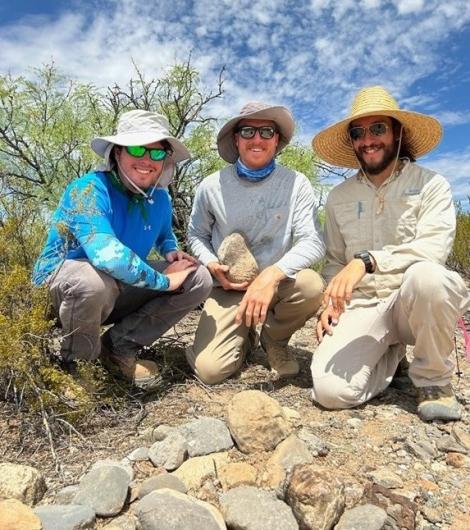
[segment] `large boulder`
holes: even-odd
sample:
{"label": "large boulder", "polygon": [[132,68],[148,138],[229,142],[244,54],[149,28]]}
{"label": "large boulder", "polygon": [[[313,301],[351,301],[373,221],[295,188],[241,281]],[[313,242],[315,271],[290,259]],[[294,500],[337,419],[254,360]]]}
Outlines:
{"label": "large boulder", "polygon": [[279,403],[261,391],[249,390],[238,393],[233,397],[228,406],[228,416],[227,420],[230,431],[238,447],[242,452],[249,453],[260,451],[269,451],[273,449],[291,433],[292,428]]}

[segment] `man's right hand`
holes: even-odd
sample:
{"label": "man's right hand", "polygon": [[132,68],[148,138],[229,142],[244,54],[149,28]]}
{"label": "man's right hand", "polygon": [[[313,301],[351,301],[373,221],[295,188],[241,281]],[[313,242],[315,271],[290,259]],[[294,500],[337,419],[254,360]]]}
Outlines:
{"label": "man's right hand", "polygon": [[224,265],[217,262],[211,262],[207,264],[207,268],[213,276],[217,279],[224,290],[230,290],[243,291],[247,289],[249,282],[237,283],[232,283],[227,279],[226,274],[230,268],[226,265]]}
{"label": "man's right hand", "polygon": [[178,289],[184,282],[189,275],[197,269],[197,265],[192,261],[184,259],[172,262],[163,272],[169,279],[169,286],[167,291],[174,291]]}
{"label": "man's right hand", "polygon": [[331,304],[324,309],[319,318],[317,324],[316,333],[317,331],[317,338],[320,343],[323,339],[324,334],[333,335],[333,327],[338,323],[339,317],[339,313],[334,309]]}

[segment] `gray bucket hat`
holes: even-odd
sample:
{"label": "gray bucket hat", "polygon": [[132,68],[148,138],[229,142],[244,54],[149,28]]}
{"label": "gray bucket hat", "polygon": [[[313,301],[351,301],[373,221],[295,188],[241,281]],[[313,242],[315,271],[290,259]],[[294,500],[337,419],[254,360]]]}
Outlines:
{"label": "gray bucket hat", "polygon": [[172,179],[175,168],[175,163],[185,160],[191,157],[190,153],[182,142],[170,135],[168,122],[165,116],[157,113],[143,110],[133,110],[123,113],[120,117],[118,121],[116,134],[111,136],[96,137],[91,142],[91,148],[95,153],[104,158],[105,163],[102,169],[106,170],[110,170],[111,166],[109,158],[114,145],[122,146],[141,145],[147,145],[155,142],[166,141],[170,144],[173,152],[165,161],[163,170],[159,182],[159,187],[166,187]]}
{"label": "gray bucket hat", "polygon": [[237,124],[243,119],[257,119],[270,120],[276,123],[279,130],[279,143],[276,150],[277,155],[284,147],[288,145],[294,133],[295,125],[293,117],[289,110],[283,106],[277,106],[255,101],[244,104],[238,115],[230,119],[220,130],[217,137],[217,145],[220,156],[226,161],[233,164],[238,158],[238,150],[234,141],[234,134]]}

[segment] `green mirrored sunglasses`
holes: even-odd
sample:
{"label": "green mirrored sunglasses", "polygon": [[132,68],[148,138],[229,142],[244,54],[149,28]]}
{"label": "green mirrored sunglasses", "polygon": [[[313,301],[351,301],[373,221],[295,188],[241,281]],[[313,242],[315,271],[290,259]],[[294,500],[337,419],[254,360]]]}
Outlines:
{"label": "green mirrored sunglasses", "polygon": [[132,156],[137,158],[141,158],[148,152],[151,160],[156,161],[161,161],[165,159],[169,154],[167,150],[160,148],[148,148],[144,146],[125,146],[127,153]]}

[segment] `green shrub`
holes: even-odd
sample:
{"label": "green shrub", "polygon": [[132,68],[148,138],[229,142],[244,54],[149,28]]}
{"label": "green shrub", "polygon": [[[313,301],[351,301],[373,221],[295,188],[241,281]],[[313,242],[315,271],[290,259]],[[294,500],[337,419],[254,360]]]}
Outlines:
{"label": "green shrub", "polygon": [[456,234],[452,251],[448,260],[448,265],[454,270],[458,272],[463,276],[470,279],[470,212],[464,212],[460,205],[458,206],[457,213],[457,219]]}

